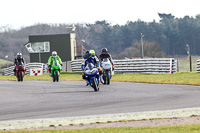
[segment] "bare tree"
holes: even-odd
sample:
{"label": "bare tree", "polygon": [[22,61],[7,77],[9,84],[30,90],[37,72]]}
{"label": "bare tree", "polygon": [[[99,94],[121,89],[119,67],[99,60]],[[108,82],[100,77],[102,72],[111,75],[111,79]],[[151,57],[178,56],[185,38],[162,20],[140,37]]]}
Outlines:
{"label": "bare tree", "polygon": [[[154,58],[158,57],[160,58],[165,57],[165,54],[164,53],[160,51],[160,47],[158,43],[154,42],[145,41],[143,42],[144,56],[146,57],[150,57]],[[119,54],[118,58],[122,57],[121,58],[127,57],[130,58],[136,58],[141,57],[142,50],[141,49],[141,43],[137,41],[135,42],[133,42],[131,47],[125,48],[125,50]]]}

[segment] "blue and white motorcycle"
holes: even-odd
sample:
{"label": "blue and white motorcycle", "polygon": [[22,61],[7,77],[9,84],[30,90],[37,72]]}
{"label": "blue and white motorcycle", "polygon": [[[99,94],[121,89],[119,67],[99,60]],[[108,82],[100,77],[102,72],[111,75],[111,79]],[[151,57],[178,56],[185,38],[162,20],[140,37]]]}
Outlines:
{"label": "blue and white motorcycle", "polygon": [[102,62],[103,74],[102,73],[103,84],[105,84],[109,85],[110,83],[111,77],[112,79],[112,73],[111,75],[112,71],[112,65],[109,59],[108,58],[104,58]]}
{"label": "blue and white motorcycle", "polygon": [[87,80],[88,80],[90,86],[93,87],[94,91],[99,91],[99,84],[100,78],[98,69],[93,65],[95,64],[89,63],[88,63],[85,69],[85,73],[84,71]]}

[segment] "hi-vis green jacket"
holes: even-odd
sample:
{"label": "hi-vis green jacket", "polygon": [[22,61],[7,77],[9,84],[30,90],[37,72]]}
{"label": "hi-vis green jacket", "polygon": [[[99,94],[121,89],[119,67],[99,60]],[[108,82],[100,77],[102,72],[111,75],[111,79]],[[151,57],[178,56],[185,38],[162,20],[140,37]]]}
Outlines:
{"label": "hi-vis green jacket", "polygon": [[48,65],[52,65],[54,60],[58,60],[61,65],[62,63],[62,61],[58,55],[54,58],[52,57],[54,56],[50,56],[48,60]]}

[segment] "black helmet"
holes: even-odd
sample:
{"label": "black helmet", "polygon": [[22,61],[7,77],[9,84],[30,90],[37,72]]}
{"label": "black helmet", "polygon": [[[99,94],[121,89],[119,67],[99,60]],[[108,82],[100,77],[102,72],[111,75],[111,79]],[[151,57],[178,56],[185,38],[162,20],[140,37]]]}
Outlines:
{"label": "black helmet", "polygon": [[102,51],[101,49],[102,53],[105,52],[107,53],[108,52],[107,48],[102,48]]}
{"label": "black helmet", "polygon": [[85,54],[89,54],[90,53],[88,49],[85,53]]}
{"label": "black helmet", "polygon": [[93,54],[89,53],[89,51],[86,51],[85,55],[85,59],[88,59],[92,57],[92,55]]}

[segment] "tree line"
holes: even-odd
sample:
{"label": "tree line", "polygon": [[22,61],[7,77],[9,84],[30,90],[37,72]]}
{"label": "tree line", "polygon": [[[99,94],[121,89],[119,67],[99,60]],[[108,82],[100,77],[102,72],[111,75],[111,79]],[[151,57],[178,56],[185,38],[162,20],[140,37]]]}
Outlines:
{"label": "tree line", "polygon": [[158,13],[160,20],[159,22],[154,21],[150,22],[146,22],[139,20],[133,22],[129,21],[124,25],[113,25],[106,20],[102,21],[97,21],[93,24],[74,24],[77,30],[73,31],[71,29],[65,27],[71,27],[71,24],[36,24],[32,26],[23,27],[18,30],[9,29],[11,28],[0,27],[0,58],[4,58],[6,54],[9,56],[9,60],[13,60],[14,56],[17,52],[22,52],[25,58],[28,60],[29,56],[28,52],[24,46],[25,43],[28,42],[28,36],[31,35],[58,34],[64,34],[74,32],[76,33],[77,46],[80,47],[83,39],[85,40],[84,47],[87,49],[94,49],[98,55],[100,54],[101,48],[106,47],[114,58],[135,57],[141,57],[141,32],[145,35],[142,37],[144,46],[144,56],[153,57],[159,57],[179,55],[187,55],[187,49],[186,45],[190,46],[190,53],[193,55],[199,55],[200,51],[200,14],[195,17],[186,16],[182,18],[177,18],[171,14],[164,14]]}

